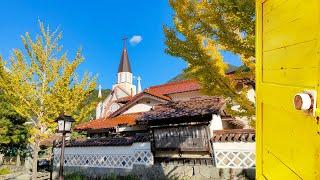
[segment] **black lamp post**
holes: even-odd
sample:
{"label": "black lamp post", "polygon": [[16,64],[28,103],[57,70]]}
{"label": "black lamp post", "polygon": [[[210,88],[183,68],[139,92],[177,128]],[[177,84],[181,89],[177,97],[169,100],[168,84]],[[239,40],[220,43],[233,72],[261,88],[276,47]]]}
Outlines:
{"label": "black lamp post", "polygon": [[64,158],[65,140],[66,133],[70,133],[71,131],[71,126],[72,122],[76,122],[75,121],[72,117],[67,115],[62,114],[55,120],[58,124],[58,128],[57,132],[60,133],[62,133],[62,142],[61,146],[60,161],[59,178],[59,180],[63,180],[64,178],[63,174]]}

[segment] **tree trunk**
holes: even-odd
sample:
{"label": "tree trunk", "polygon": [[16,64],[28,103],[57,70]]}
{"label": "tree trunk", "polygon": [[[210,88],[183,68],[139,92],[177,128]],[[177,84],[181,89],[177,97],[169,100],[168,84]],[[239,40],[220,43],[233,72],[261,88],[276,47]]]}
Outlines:
{"label": "tree trunk", "polygon": [[4,154],[0,154],[0,167],[3,163],[3,160]]}
{"label": "tree trunk", "polygon": [[235,179],[234,175],[235,175],[234,169],[230,168],[230,180],[234,180]]}
{"label": "tree trunk", "polygon": [[18,151],[16,159],[16,166],[21,166],[20,154],[19,151]]}
{"label": "tree trunk", "polygon": [[33,154],[32,169],[32,179],[35,180],[37,179],[37,169],[38,155],[39,149],[39,145],[36,141],[35,146],[33,150]]}

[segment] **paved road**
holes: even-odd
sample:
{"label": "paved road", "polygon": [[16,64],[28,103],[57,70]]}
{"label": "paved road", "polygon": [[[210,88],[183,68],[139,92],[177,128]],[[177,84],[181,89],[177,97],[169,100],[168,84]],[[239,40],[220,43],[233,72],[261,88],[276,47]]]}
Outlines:
{"label": "paved road", "polygon": [[[20,175],[19,175],[15,177],[8,179],[9,180],[31,180],[31,174],[25,173]],[[50,178],[50,173],[45,173],[39,172],[37,178],[37,180],[49,180]]]}

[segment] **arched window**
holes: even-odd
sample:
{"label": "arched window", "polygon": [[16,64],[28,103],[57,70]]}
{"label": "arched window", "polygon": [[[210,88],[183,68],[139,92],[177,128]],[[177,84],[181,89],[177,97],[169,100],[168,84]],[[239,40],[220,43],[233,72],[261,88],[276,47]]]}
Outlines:
{"label": "arched window", "polygon": [[102,116],[103,112],[103,104],[101,102],[100,107],[100,118]]}

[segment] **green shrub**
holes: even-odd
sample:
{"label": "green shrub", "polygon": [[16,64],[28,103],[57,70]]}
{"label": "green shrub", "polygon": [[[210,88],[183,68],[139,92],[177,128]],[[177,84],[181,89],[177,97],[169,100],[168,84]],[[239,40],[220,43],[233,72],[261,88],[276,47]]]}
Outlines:
{"label": "green shrub", "polygon": [[107,177],[103,177],[103,180],[117,180],[117,175],[113,173],[109,174],[111,175],[107,175]]}
{"label": "green shrub", "polygon": [[0,175],[10,174],[11,172],[12,171],[8,168],[3,168],[1,169],[0,170]]}
{"label": "green shrub", "polygon": [[[136,176],[132,174],[130,174],[123,176],[119,176],[113,173],[110,174],[102,177],[96,177],[97,179],[106,180],[137,180],[140,179]],[[86,180],[91,178],[89,177],[88,177],[84,174],[80,172],[74,172],[72,173],[68,173],[65,175],[65,179],[70,180]]]}
{"label": "green shrub", "polygon": [[69,173],[65,175],[65,179],[72,180],[85,180],[86,179],[85,175],[82,174],[82,173],[72,172],[74,173]]}
{"label": "green shrub", "polygon": [[102,180],[138,180],[140,179],[136,176],[132,174],[130,174],[123,176],[119,176],[113,173],[112,173],[108,175],[107,175],[102,178]]}
{"label": "green shrub", "polygon": [[124,176],[124,180],[138,180],[138,177],[137,176],[132,174],[127,174],[129,175]]}

